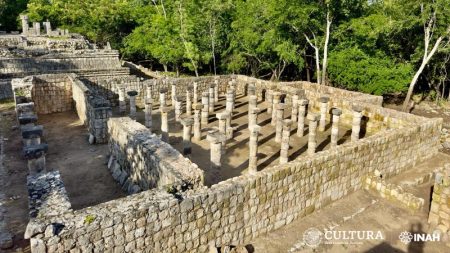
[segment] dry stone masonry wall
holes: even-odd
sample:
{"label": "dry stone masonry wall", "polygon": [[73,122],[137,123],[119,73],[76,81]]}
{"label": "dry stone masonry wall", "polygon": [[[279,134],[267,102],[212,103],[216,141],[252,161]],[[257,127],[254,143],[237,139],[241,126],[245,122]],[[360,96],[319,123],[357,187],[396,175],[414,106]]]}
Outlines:
{"label": "dry stone masonry wall", "polygon": [[[384,128],[365,139],[345,143],[334,148],[312,154],[278,166],[269,167],[262,171],[239,176],[219,183],[208,188],[202,187],[185,192],[175,196],[159,189],[153,189],[132,195],[125,199],[115,200],[92,207],[41,220],[42,224],[61,223],[64,227],[59,235],[43,235],[38,238],[40,245],[45,245],[47,251],[61,252],[76,248],[82,250],[132,252],[151,248],[155,252],[208,252],[210,246],[217,247],[243,244],[256,237],[290,223],[294,220],[311,213],[351,193],[364,187],[366,178],[378,171],[388,178],[408,169],[438,153],[440,130],[442,119],[427,119],[388,110],[372,105],[382,115],[391,117],[403,124]],[[137,164],[135,157],[142,152],[138,143],[127,147],[123,144],[122,155],[128,149],[128,156],[124,161]],[[130,143],[129,137],[121,131],[111,130],[113,136],[118,139],[110,142]],[[82,222],[87,217],[96,217],[91,223],[87,224]],[[142,126],[138,126],[135,131],[147,131]],[[120,119],[110,119],[110,123]],[[49,240],[57,236],[57,240]]]}
{"label": "dry stone masonry wall", "polygon": [[[450,236],[450,164],[446,164],[444,167],[439,169],[435,174],[435,181],[433,189],[429,216],[428,218],[428,222],[432,228],[441,234],[441,238]],[[447,245],[450,245],[448,242]]]}
{"label": "dry stone masonry wall", "polygon": [[80,81],[76,76],[72,75],[70,78],[73,92],[73,100],[75,104],[76,111],[80,119],[88,128],[90,135],[90,143],[105,143],[108,141],[107,124],[108,119],[112,116],[112,110],[109,101],[100,96],[89,86]]}
{"label": "dry stone masonry wall", "polygon": [[193,163],[187,158],[183,157],[178,151],[168,144],[164,142],[144,126],[127,117],[125,118],[110,118],[108,122],[108,131],[110,138],[109,144],[111,157],[110,156],[109,166],[115,179],[119,182],[126,191],[133,193],[154,188],[161,188],[164,190],[177,190],[195,189],[203,186],[203,171],[199,169],[197,165]]}

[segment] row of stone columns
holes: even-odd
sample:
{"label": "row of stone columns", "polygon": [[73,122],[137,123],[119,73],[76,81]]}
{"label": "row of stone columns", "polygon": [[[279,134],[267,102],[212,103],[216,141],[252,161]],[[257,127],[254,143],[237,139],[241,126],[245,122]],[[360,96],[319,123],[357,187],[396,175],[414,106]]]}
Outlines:
{"label": "row of stone columns", "polygon": [[[201,140],[201,125],[208,124],[209,113],[214,111],[215,104],[218,100],[218,83],[210,86],[208,92],[202,93],[202,104],[196,103],[192,104],[191,96],[192,92],[195,100],[197,86],[195,82],[194,85],[186,89],[186,118],[181,118],[183,97],[174,95],[173,100],[175,111],[175,119],[183,124],[183,153],[188,156],[191,152],[192,127],[194,134],[194,139]],[[268,113],[271,108],[272,123],[276,128],[275,141],[281,143],[280,160],[281,164],[288,162],[288,154],[291,128],[293,123],[297,123],[297,136],[304,137],[305,118],[309,101],[301,98],[297,93],[292,96],[292,115],[290,120],[284,120],[284,113],[287,106],[281,102],[281,92],[268,90],[266,98],[269,102]],[[220,163],[219,155],[212,152],[219,150],[222,154],[227,140],[231,139],[233,135],[231,124],[232,112],[235,106],[235,90],[231,87],[226,94],[226,111],[216,114],[219,124],[218,131],[209,133],[207,138],[211,143],[211,156],[213,167],[217,168]],[[257,157],[257,141],[260,128],[257,124],[257,118],[260,110],[257,106],[256,88],[252,85],[248,85],[247,90],[249,97],[248,120],[248,126],[250,133],[249,171],[256,171]],[[308,147],[308,154],[314,154],[316,150],[316,130],[325,131],[329,97],[320,97],[320,114],[308,113],[309,126]],[[162,141],[168,141],[169,133],[168,114],[170,110],[166,103],[166,89],[160,89],[161,131]],[[332,113],[331,146],[336,148],[339,134],[339,120],[342,113],[341,109],[333,108]],[[145,103],[145,124],[148,128],[152,128],[152,94],[151,87],[147,87]],[[362,109],[354,106],[354,114],[352,128],[352,141],[358,140],[362,115]],[[127,93],[130,98],[130,117],[134,118],[136,113],[135,100],[137,92],[132,91]],[[192,112],[194,108],[194,118],[189,117]],[[220,148],[216,142],[220,139]],[[172,86],[172,94],[176,94]]]}
{"label": "row of stone columns", "polygon": [[16,109],[24,146],[23,147],[23,153],[25,158],[27,159],[28,167],[30,175],[34,175],[40,173],[46,172],[46,161],[45,157],[48,150],[48,144],[41,143],[41,139],[43,135],[43,125],[36,125],[38,118],[34,111],[34,103],[32,102],[30,103],[22,103],[16,104]]}

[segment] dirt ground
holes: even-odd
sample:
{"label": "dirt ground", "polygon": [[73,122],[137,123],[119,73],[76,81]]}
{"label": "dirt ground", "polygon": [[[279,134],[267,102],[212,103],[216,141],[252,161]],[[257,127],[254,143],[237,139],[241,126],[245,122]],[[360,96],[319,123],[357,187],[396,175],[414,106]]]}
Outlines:
{"label": "dirt ground", "polygon": [[[49,143],[49,151],[46,157],[47,171],[59,170],[73,209],[79,209],[125,196],[125,194],[114,180],[107,168],[107,161],[108,149],[107,144],[97,145],[89,145],[87,138],[87,131],[74,111],[45,115],[39,115],[38,124],[44,125],[44,135],[42,142]],[[8,223],[8,227],[14,236],[14,247],[11,251],[29,251],[28,241],[22,238],[28,221],[28,204],[26,184],[26,178],[28,174],[27,164],[21,153],[23,146],[12,103],[2,103],[0,109],[2,117],[0,131],[4,139],[4,169],[6,173],[6,185],[2,185],[2,191],[8,200],[5,204],[7,213],[4,218]]]}

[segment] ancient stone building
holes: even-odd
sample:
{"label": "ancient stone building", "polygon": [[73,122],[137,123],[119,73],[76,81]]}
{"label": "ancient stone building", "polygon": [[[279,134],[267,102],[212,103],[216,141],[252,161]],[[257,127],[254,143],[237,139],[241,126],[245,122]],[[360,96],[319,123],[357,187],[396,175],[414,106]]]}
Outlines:
{"label": "ancient stone building", "polygon": [[[382,97],[348,91],[306,82],[273,82],[240,75],[210,76],[195,78],[140,78],[129,74],[129,69],[120,64],[117,51],[108,48],[100,49],[77,36],[64,33],[66,40],[54,40],[30,28],[24,20],[24,35],[0,35],[0,93],[2,97],[14,97],[24,145],[24,157],[28,162],[28,179],[30,218],[25,237],[30,239],[32,252],[136,252],[140,251],[163,252],[209,252],[232,245],[243,245],[253,238],[284,226],[356,191],[370,188],[379,173],[385,178],[392,177],[431,157],[438,152],[442,119],[430,119],[383,108]],[[86,127],[92,144],[109,146],[109,162],[102,169],[108,169],[111,175],[129,196],[73,211],[62,180],[57,171],[46,171],[46,153],[52,147],[40,141],[43,129],[38,120],[40,114],[75,111]],[[433,207],[431,218],[438,228],[446,225],[437,217],[438,207]],[[411,198],[407,205],[420,205],[420,200]],[[443,180],[447,188],[448,179]]]}

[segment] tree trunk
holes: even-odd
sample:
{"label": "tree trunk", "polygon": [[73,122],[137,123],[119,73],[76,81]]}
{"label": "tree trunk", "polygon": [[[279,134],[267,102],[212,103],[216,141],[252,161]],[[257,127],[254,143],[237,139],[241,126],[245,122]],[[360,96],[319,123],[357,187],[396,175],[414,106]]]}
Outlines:
{"label": "tree trunk", "polygon": [[316,46],[314,49],[315,49],[316,67],[317,82],[320,86],[321,82],[321,74],[320,67],[319,54],[319,50]]}
{"label": "tree trunk", "polygon": [[168,72],[168,68],[167,64],[163,64],[164,72],[168,73],[166,72]]}
{"label": "tree trunk", "polygon": [[306,53],[304,58],[305,58],[306,73],[307,81],[309,82],[311,81],[310,72],[310,68],[308,60],[306,56]]}
{"label": "tree trunk", "polygon": [[210,25],[210,35],[211,39],[212,55],[213,61],[214,73],[215,77],[217,75],[216,66],[215,48],[215,35],[214,24],[213,25],[211,20]]}
{"label": "tree trunk", "polygon": [[324,47],[323,65],[322,70],[322,75],[321,82],[326,85],[326,76],[327,64],[328,48],[330,33],[330,29],[332,21],[331,20],[329,16],[329,12],[328,10],[327,17],[327,22],[326,33],[326,37]]}
{"label": "tree trunk", "polygon": [[436,42],[433,48],[429,54],[428,53],[426,48],[423,59],[423,60],[419,69],[414,76],[409,86],[408,92],[402,107],[402,109],[405,113],[407,111],[410,100],[416,83],[417,83],[418,79],[426,66],[430,60],[437,50],[443,38],[444,37],[439,37],[436,41]]}

